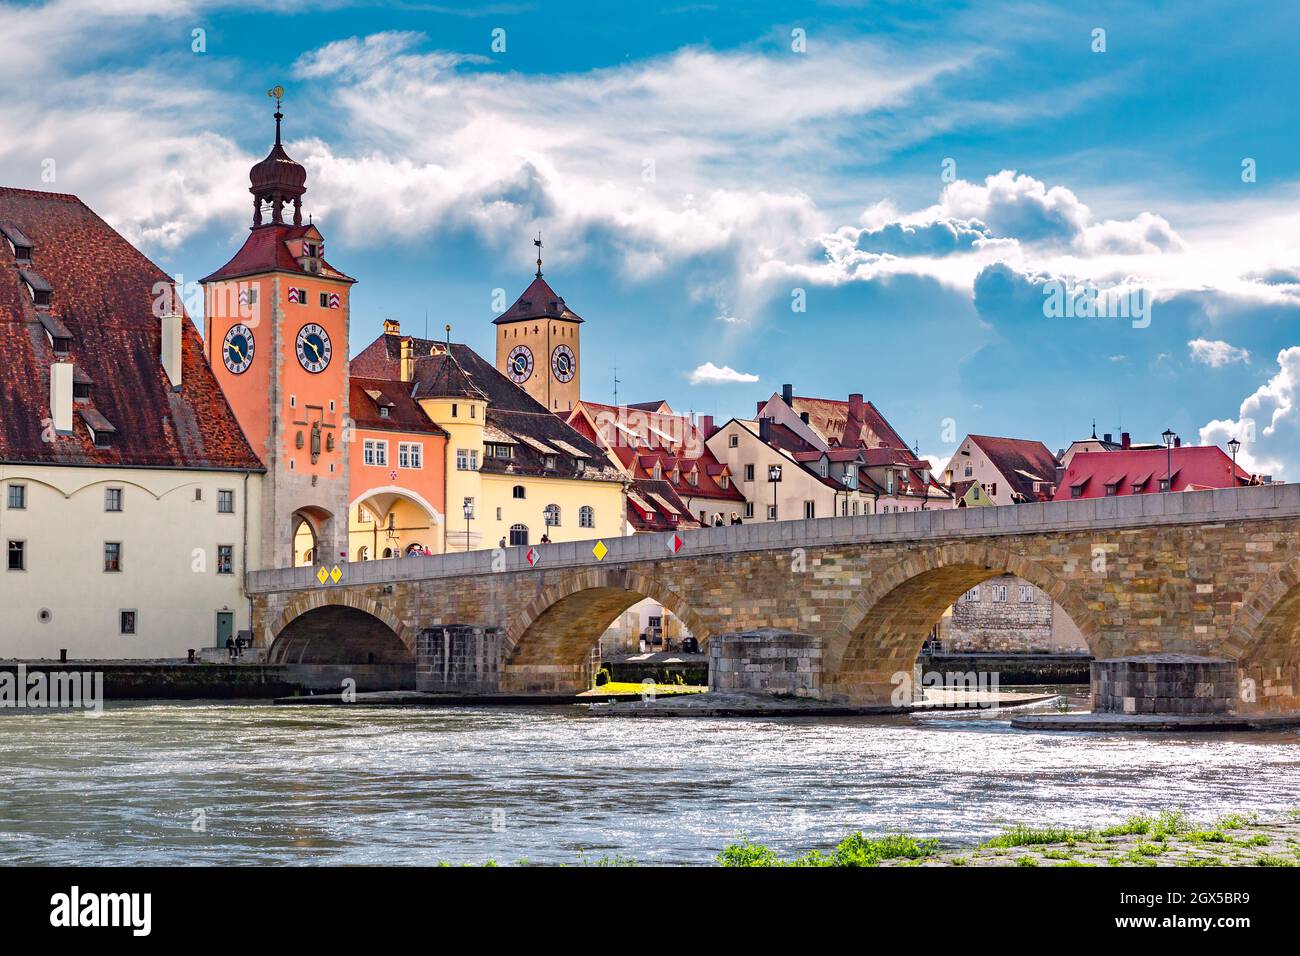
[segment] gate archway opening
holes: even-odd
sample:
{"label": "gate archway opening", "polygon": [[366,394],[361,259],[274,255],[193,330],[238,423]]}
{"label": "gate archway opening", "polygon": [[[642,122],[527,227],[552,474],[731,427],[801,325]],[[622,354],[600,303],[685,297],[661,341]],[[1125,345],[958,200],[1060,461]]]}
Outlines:
{"label": "gate archway opening", "polygon": [[268,651],[268,662],[279,664],[344,665],[383,665],[414,664],[414,653],[406,645],[391,624],[365,611],[346,605],[327,604],[305,610],[288,621],[277,634]]}

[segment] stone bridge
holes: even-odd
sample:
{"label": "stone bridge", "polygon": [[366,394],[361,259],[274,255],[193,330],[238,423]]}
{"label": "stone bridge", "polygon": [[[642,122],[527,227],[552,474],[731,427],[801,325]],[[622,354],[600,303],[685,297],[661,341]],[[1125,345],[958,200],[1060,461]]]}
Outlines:
{"label": "stone bridge", "polygon": [[888,702],[896,672],[909,672],[929,629],[964,591],[1008,571],[1040,587],[1074,620],[1097,658],[1176,652],[1232,659],[1256,692],[1241,710],[1300,711],[1300,484],[1232,489],[728,526],[682,533],[680,551],[670,550],[671,533],[608,539],[601,559],[589,541],[538,546],[536,567],[528,565],[528,547],[342,565],[340,580],[319,584],[315,567],[254,572],[248,576],[258,646],[270,646],[270,660],[315,663],[414,662],[418,637],[443,624],[486,628],[491,642],[486,686],[505,692],[570,692],[589,687],[591,650],[620,613],[644,597],[660,601],[700,639],[762,627],[810,635],[821,647],[820,697],[850,703]]}

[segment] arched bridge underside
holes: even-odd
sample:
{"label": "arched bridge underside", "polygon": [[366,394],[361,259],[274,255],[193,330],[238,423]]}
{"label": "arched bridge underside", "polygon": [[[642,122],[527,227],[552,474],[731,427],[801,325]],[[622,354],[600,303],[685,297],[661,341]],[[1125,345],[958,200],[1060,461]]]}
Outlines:
{"label": "arched bridge underside", "polygon": [[1041,588],[1074,620],[1097,658],[1172,651],[1233,658],[1257,687],[1255,710],[1300,710],[1300,486],[1285,485],[992,508],[731,526],[686,533],[682,550],[671,554],[661,535],[610,540],[603,562],[591,555],[591,542],[545,546],[538,567],[527,566],[523,548],[348,566],[341,582],[318,587],[310,567],[250,574],[258,643],[297,646],[292,622],[333,605],[361,612],[410,654],[422,629],[453,624],[498,628],[501,669],[513,675],[508,690],[528,690],[528,669],[580,668],[601,634],[623,610],[647,596],[664,604],[703,642],[718,634],[765,627],[813,635],[823,640],[823,697],[858,703],[887,702],[895,672],[908,671],[931,626],[964,591],[985,580],[1010,572]]}

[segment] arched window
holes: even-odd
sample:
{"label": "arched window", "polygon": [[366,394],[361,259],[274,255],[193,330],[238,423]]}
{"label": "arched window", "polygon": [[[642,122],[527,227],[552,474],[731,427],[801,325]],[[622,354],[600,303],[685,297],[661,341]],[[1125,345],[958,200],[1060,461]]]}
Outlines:
{"label": "arched window", "polygon": [[423,555],[425,552],[423,545],[418,543],[413,543],[405,548],[406,555]]}
{"label": "arched window", "polygon": [[513,498],[518,499],[524,499],[526,496],[526,490],[524,485],[515,485],[512,490]]}
{"label": "arched window", "polygon": [[544,510],[545,523],[549,526],[559,526],[561,516],[560,507],[556,504],[552,503],[547,505]]}
{"label": "arched window", "polygon": [[391,547],[386,547],[383,552],[383,558],[387,559],[393,557],[393,551]]}
{"label": "arched window", "polygon": [[358,549],[357,556],[357,561],[365,561],[369,560],[369,551],[367,546],[363,546]]}
{"label": "arched window", "polygon": [[580,527],[585,528],[594,528],[594,509],[590,506],[585,505],[580,507],[579,515]]}
{"label": "arched window", "polygon": [[314,561],[315,550],[314,548],[310,548],[303,552],[303,562],[309,564]]}
{"label": "arched window", "polygon": [[509,544],[512,546],[527,546],[529,543],[527,526],[522,524],[515,524],[511,526],[509,533]]}

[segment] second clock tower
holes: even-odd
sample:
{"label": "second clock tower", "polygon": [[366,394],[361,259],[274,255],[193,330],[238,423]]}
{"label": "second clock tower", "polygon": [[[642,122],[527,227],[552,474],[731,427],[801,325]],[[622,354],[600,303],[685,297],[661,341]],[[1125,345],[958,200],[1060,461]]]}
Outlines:
{"label": "second clock tower", "polygon": [[205,341],[210,363],[245,434],[267,469],[259,516],[263,526],[261,568],[319,563],[328,566],[345,559],[348,536],[349,495],[347,446],[349,295],[354,280],[333,268],[324,257],[324,237],[315,224],[302,222],[301,199],[306,190],[306,169],[289,157],[281,144],[280,88],[270,91],[277,99],[275,142],[268,156],[249,171],[254,215],[249,237],[228,264],[202,280],[205,292]]}
{"label": "second clock tower", "polygon": [[534,280],[512,306],[493,321],[497,329],[496,368],[551,411],[570,411],[579,402],[581,370],[580,328],[584,320],[566,306],[565,301],[553,291],[542,275],[541,244],[539,239],[534,241],[538,248],[537,270]]}

